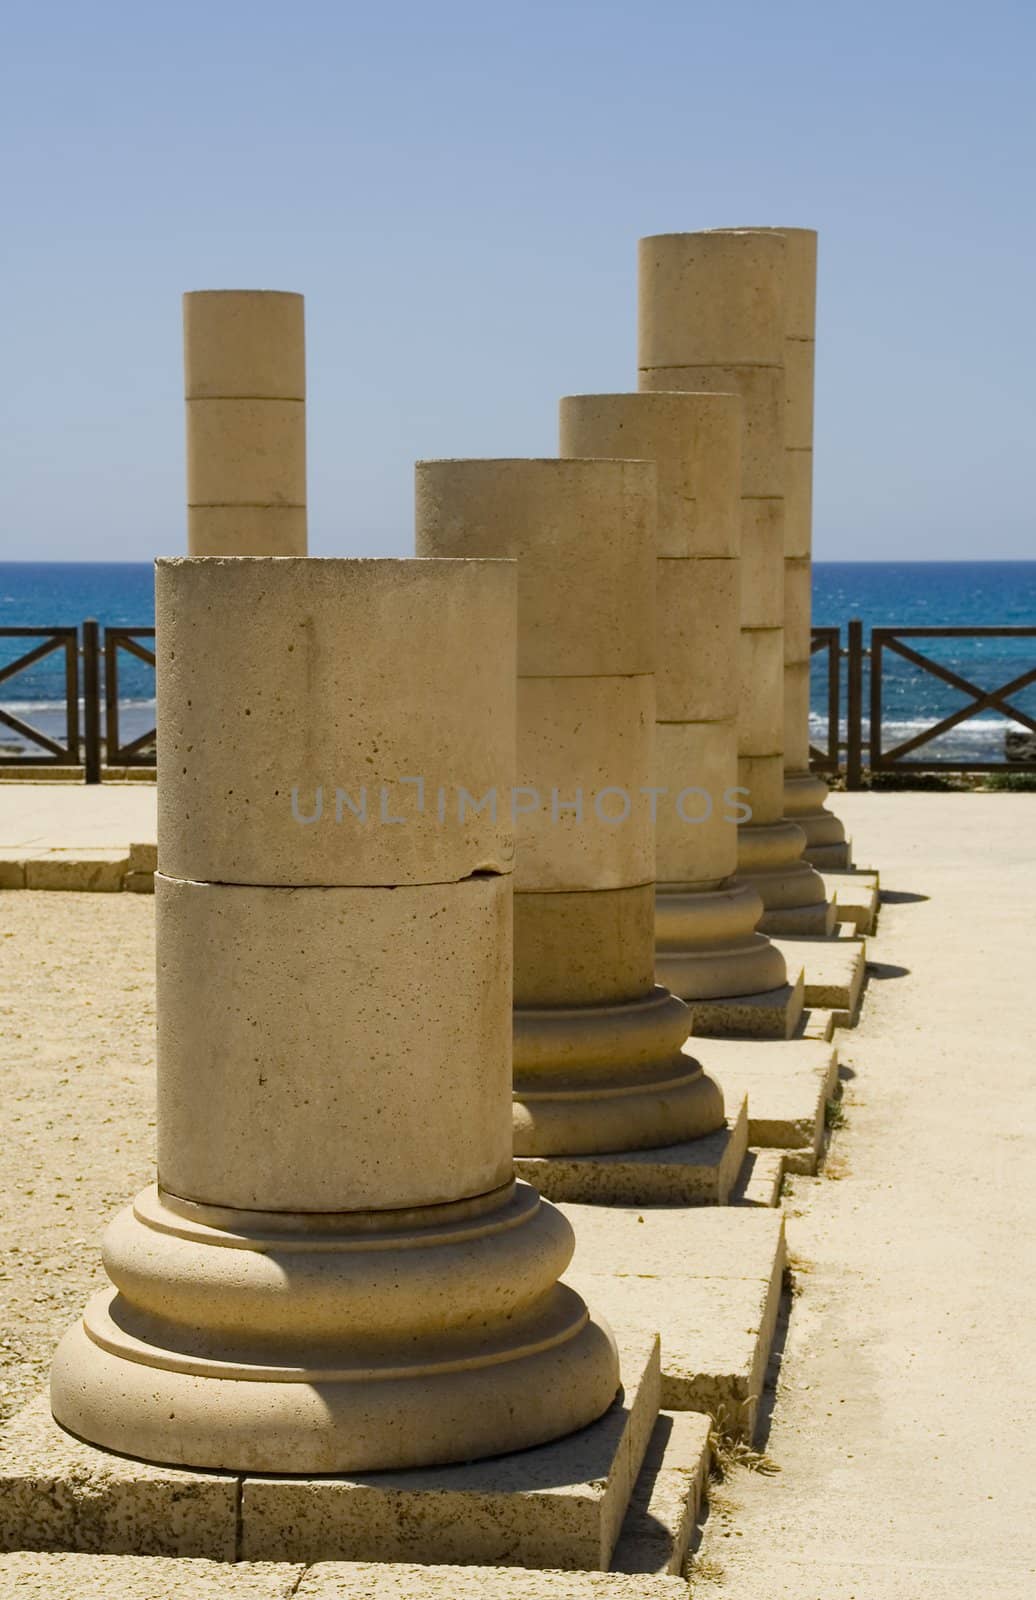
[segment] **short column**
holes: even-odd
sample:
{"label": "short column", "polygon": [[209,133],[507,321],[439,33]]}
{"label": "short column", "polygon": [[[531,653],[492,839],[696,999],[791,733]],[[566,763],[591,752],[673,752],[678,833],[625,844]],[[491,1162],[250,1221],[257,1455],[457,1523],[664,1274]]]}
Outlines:
{"label": "short column", "polygon": [[515,566],[504,563],[214,558],[157,564],[159,871],[157,875],[158,1181],[113,1222],[104,1240],[104,1263],[110,1282],[60,1344],[51,1377],[55,1418],[88,1442],[144,1460],[271,1474],[351,1472],[468,1460],[538,1444],[589,1424],[613,1402],[619,1380],[613,1342],[576,1293],[557,1282],[574,1250],[570,1225],[530,1187],[513,1181],[511,1135],[511,828],[506,814],[458,806],[458,789],[508,792],[514,776]]}
{"label": "short column", "polygon": [[645,461],[469,460],[417,464],[417,550],[423,556],[516,557],[519,569],[518,778],[514,806],[516,824],[514,1126],[517,1156],[581,1155],[658,1148],[695,1139],[724,1125],[722,1093],[691,1057],[680,1053],[692,1025],[687,1007],[654,979],[654,733],[656,475],[654,465]]}
{"label": "short column", "polygon": [[307,552],[304,301],[300,294],[269,291],[198,291],[184,295],[184,355],[187,449],[188,552],[194,556],[304,556]]}
{"label": "short column", "polygon": [[764,1015],[762,997],[768,995],[776,1032],[789,1033],[796,1020],[782,953],[756,929],[764,907],[756,889],[736,879],[738,823],[743,813],[738,786],[737,735],[741,573],[741,399],[728,394],[636,393],[566,397],[561,403],[560,452],[565,457],[615,456],[622,450],[655,462],[658,470],[656,725],[656,977],[692,1006],[696,1034],[745,1029],[751,1020],[744,1007],[730,1006],[731,998],[759,997],[751,1016]]}
{"label": "short column", "polygon": [[742,463],[742,574],[739,729],[738,736],[740,784],[747,792],[752,818],[739,829],[738,876],[754,884],[766,908],[759,928],[768,933],[825,933],[834,925],[822,879],[802,856],[805,834],[783,815],[784,633],[784,313],[785,245],[780,234],[732,230],[655,236],[640,241],[639,338],[639,388],[648,392],[680,390],[736,393],[743,398],[745,424]]}

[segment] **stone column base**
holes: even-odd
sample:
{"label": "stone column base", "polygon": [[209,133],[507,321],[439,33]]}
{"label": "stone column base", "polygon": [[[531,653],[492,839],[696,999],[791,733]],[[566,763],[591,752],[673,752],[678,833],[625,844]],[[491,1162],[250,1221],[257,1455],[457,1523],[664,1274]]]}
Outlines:
{"label": "stone column base", "polygon": [[756,929],[765,907],[755,887],[734,878],[714,889],[701,890],[680,886],[658,885],[655,906],[656,968],[657,980],[687,1002],[753,995],[778,988],[787,982],[786,966],[778,950]]}
{"label": "stone column base", "polygon": [[56,1353],[50,1384],[53,1415],[68,1431],[105,1449],[148,1460],[192,1467],[273,1473],[322,1473],[402,1468],[476,1459],[539,1444],[590,1424],[613,1403],[620,1376],[611,1331],[591,1317],[582,1298],[557,1281],[573,1251],[572,1230],[560,1214],[523,1183],[450,1204],[394,1213],[290,1214],[233,1211],[193,1204],[151,1188],[114,1220],[104,1240],[105,1267],[115,1287],[96,1295]]}
{"label": "stone column base", "polygon": [[738,878],[747,882],[758,891],[765,909],[757,930],[768,935],[778,933],[823,935],[832,932],[835,924],[835,910],[828,900],[822,878],[802,855],[804,836],[800,827],[790,820],[782,819],[776,822],[744,825],[738,828]]}
{"label": "stone column base", "polygon": [[728,1118],[718,1130],[706,1136],[660,1148],[588,1155],[563,1155],[515,1158],[516,1173],[552,1201],[614,1206],[710,1206],[727,1204],[741,1172],[748,1146],[748,1110],[744,1094],[732,1097]]}
{"label": "stone column base", "polygon": [[852,863],[851,843],[846,838],[843,822],[825,808],[830,792],[822,778],[808,771],[787,771],[784,780],[784,810],[786,819],[797,824],[807,836],[802,856],[814,866],[832,869],[847,869]]}
{"label": "stone column base", "polygon": [[560,1008],[516,1008],[514,1015],[514,1150],[516,1156],[587,1155],[659,1148],[710,1134],[723,1124],[723,1098],[717,1087],[681,1049],[692,1028],[687,1006],[658,984],[648,994],[624,1003]]}

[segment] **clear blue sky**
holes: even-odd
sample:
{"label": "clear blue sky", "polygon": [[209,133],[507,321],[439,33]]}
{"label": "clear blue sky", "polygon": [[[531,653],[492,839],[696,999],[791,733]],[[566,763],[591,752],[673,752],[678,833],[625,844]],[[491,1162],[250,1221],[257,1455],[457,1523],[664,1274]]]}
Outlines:
{"label": "clear blue sky", "polygon": [[39,3],[8,8],[0,53],[5,245],[0,430],[0,558],[143,559],[184,549],[180,293],[186,288],[271,287],[305,292],[308,324],[311,547],[315,554],[407,554],[411,547],[412,460],[423,455],[553,455],[559,394],[635,387],[635,242],[644,233],[752,223],[813,225],[821,231],[815,551],[824,559],[1033,557],[1036,390],[1033,86],[1036,11],[1029,0],[827,3],[649,0],[589,4],[223,0]]}

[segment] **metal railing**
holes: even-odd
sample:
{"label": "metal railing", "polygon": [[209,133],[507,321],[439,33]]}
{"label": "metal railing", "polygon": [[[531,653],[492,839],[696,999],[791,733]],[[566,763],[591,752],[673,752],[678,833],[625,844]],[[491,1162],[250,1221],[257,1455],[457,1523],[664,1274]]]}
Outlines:
{"label": "metal railing", "polygon": [[[867,642],[862,621],[852,618],[844,631],[837,627],[817,627],[812,630],[812,662],[821,664],[820,681],[813,679],[813,703],[827,708],[823,741],[809,745],[812,770],[825,775],[844,775],[848,789],[863,787],[866,773],[1036,771],[1036,758],[1002,759],[961,759],[932,751],[933,740],[992,710],[1036,737],[1036,705],[1031,713],[1015,703],[1018,694],[1036,684],[1036,627],[874,627]],[[102,627],[90,618],[79,627],[0,628],[0,641],[41,641],[0,666],[0,730],[10,728],[30,749],[0,752],[0,767],[80,767],[86,783],[99,783],[107,773],[155,766],[155,727],[123,741],[122,665],[128,657],[154,672],[154,627]],[[893,674],[890,661],[898,672],[901,662],[964,696],[966,703],[890,744],[887,739]],[[956,666],[949,666],[913,646],[906,641],[999,640],[1021,642],[1026,666],[993,688],[982,688]],[[4,707],[4,686],[56,653],[62,656],[59,697],[55,682],[51,707],[64,734],[63,740]]]}

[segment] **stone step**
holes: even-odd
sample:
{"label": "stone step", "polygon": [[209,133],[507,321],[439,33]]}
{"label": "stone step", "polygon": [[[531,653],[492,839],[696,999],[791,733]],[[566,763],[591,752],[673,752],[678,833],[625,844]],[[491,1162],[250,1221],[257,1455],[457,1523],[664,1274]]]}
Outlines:
{"label": "stone step", "polygon": [[804,968],[806,1005],[820,1007],[832,1012],[836,1026],[851,1026],[855,1022],[865,979],[866,955],[864,940],[856,937],[834,937],[815,939],[783,937],[774,940],[784,954],[789,965],[797,963]]}
{"label": "stone step", "polygon": [[784,1222],[781,1210],[758,1207],[682,1208],[614,1208],[562,1205],[576,1233],[576,1254],[566,1277],[612,1325],[628,1335],[658,1331],[662,1344],[661,1404],[664,1409],[707,1411],[728,1436],[751,1438],[777,1321],[785,1262]]}
{"label": "stone step", "polygon": [[514,1568],[376,1563],[321,1563],[305,1568],[300,1564],[240,1563],[127,1555],[21,1552],[0,1556],[0,1596],[21,1600],[686,1600],[688,1590],[681,1578],[601,1572],[527,1571]]}
{"label": "stone step", "polygon": [[776,1150],[748,1149],[738,1182],[730,1197],[729,1204],[741,1206],[759,1206],[771,1208],[780,1205],[786,1158],[785,1152]]}
{"label": "stone step", "polygon": [[863,871],[830,872],[825,870],[822,874],[828,898],[834,901],[839,920],[850,925],[857,934],[866,935],[874,932],[880,905],[879,875],[875,872]]}
{"label": "stone step", "polygon": [[607,1570],[658,1413],[660,1400],[658,1337],[653,1329],[618,1333],[623,1390],[599,1422],[552,1443],[487,1460],[446,1467],[355,1476],[259,1477],[152,1465],[97,1449],[64,1432],[54,1421],[43,1395],[0,1430],[0,1550],[45,1549],[251,1561],[308,1562],[325,1560],[458,1562]]}
{"label": "stone step", "polygon": [[700,1139],[658,1149],[580,1156],[522,1157],[514,1159],[515,1173],[551,1200],[600,1205],[724,1205],[736,1183],[748,1145],[748,1114],[744,1096],[727,1096],[727,1126]]}
{"label": "stone step", "polygon": [[661,1412],[655,1426],[612,1561],[612,1571],[653,1575],[680,1574],[693,1536],[706,1486],[711,1459],[711,1417],[697,1412]]}
{"label": "stone step", "polygon": [[698,1037],[739,1037],[759,1039],[785,1039],[794,1036],[803,1012],[804,1000],[804,987],[801,969],[788,969],[789,982],[779,988],[755,994],[702,1001],[689,1000],[693,1021],[693,1034]]}
{"label": "stone step", "polygon": [[720,1083],[726,1095],[747,1096],[749,1146],[786,1152],[784,1171],[814,1173],[823,1146],[826,1126],[826,1105],[838,1085],[838,1055],[835,1046],[820,1040],[801,1039],[788,1041],[749,1042],[725,1040],[689,1041],[706,1071]]}
{"label": "stone step", "polygon": [[129,851],[124,848],[75,847],[67,849],[49,848],[37,852],[6,848],[0,854],[0,889],[24,889],[101,892],[119,892],[130,869]]}

